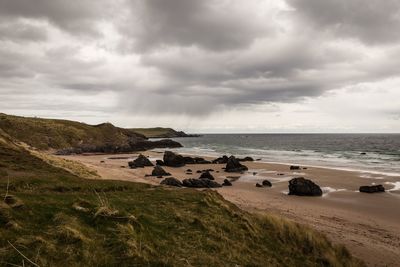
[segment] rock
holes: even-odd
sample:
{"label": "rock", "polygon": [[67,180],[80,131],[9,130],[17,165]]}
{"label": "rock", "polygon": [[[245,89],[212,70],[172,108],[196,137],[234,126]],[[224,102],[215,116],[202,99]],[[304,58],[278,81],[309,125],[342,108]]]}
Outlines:
{"label": "rock", "polygon": [[101,160],[100,163],[105,163],[105,161],[103,160]]}
{"label": "rock", "polygon": [[203,159],[205,158],[198,157],[196,157],[194,158],[195,164],[210,164],[213,162]]}
{"label": "rock", "polygon": [[163,161],[164,160],[156,160],[156,165],[163,166],[165,165]]}
{"label": "rock", "polygon": [[283,173],[277,173],[278,176],[282,176],[286,174]]}
{"label": "rock", "polygon": [[197,170],[196,173],[202,173],[202,171],[201,170]]}
{"label": "rock", "polygon": [[156,165],[153,170],[151,175],[154,176],[160,177],[160,175],[162,179],[162,176],[167,176],[171,175],[171,174],[165,171],[161,166],[157,165]]}
{"label": "rock", "polygon": [[244,158],[238,158],[238,161],[242,162],[249,161],[253,161],[255,160],[251,157],[248,157],[248,156]]}
{"label": "rock", "polygon": [[209,179],[184,179],[182,182],[183,186],[187,187],[196,188],[214,188],[223,187],[218,183]]}
{"label": "rock", "polygon": [[232,156],[228,158],[228,161],[226,166],[225,169],[226,172],[238,172],[247,171],[248,169],[247,167],[243,165],[233,156]]}
{"label": "rock", "polygon": [[133,168],[137,168],[138,167],[142,168],[146,166],[154,166],[149,159],[145,156],[141,154],[136,159],[130,162],[128,162],[129,167]]}
{"label": "rock", "polygon": [[292,166],[294,165],[290,166],[290,170],[300,170],[301,169],[300,166]]}
{"label": "rock", "polygon": [[187,156],[185,156],[184,158],[183,156],[185,164],[195,164],[196,163],[194,158]]}
{"label": "rock", "polygon": [[224,179],[222,186],[232,186],[232,184],[228,179]]}
{"label": "rock", "polygon": [[256,161],[261,161],[261,158],[257,158]]}
{"label": "rock", "polygon": [[385,192],[385,188],[381,185],[373,185],[371,186],[360,186],[359,191],[361,192],[368,193],[372,193]]}
{"label": "rock", "polygon": [[226,164],[228,161],[228,157],[225,155],[223,155],[223,156],[213,160],[212,163],[217,164]]}
{"label": "rock", "polygon": [[192,170],[191,169],[187,169],[186,172],[192,172]]}
{"label": "rock", "polygon": [[169,151],[165,151],[163,159],[165,166],[178,167],[186,166],[185,165],[185,158],[182,156],[173,152]]}
{"label": "rock", "polygon": [[199,178],[200,179],[206,179],[215,180],[214,178],[208,170],[204,172],[203,172]]}
{"label": "rock", "polygon": [[178,187],[182,187],[183,186],[182,182],[177,179],[173,177],[169,177],[167,178],[166,178],[160,182],[160,184],[165,185]]}
{"label": "rock", "polygon": [[253,176],[257,175],[257,172],[253,172]]}
{"label": "rock", "polygon": [[256,187],[262,187],[264,186],[258,183],[256,183]]}
{"label": "rock", "polygon": [[360,155],[366,155],[366,152],[361,152]]}
{"label": "rock", "polygon": [[263,186],[272,187],[272,186],[271,182],[267,180],[263,180],[262,183]]}
{"label": "rock", "polygon": [[289,195],[308,196],[322,196],[322,191],[320,187],[316,184],[310,180],[301,177],[297,178],[294,178],[289,181]]}

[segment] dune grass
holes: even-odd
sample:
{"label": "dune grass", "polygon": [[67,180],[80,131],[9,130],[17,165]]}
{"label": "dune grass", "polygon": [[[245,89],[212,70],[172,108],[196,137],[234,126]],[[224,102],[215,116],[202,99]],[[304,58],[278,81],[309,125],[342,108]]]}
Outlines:
{"label": "dune grass", "polygon": [[[226,201],[217,192],[209,190],[179,189],[120,181],[83,179],[65,169],[54,166],[12,142],[7,136],[0,135],[0,266],[75,266],[364,266],[361,262],[353,258],[344,247],[331,244],[324,236],[306,227],[276,217],[254,215],[241,210],[231,203]],[[9,201],[2,200],[8,191]]]}

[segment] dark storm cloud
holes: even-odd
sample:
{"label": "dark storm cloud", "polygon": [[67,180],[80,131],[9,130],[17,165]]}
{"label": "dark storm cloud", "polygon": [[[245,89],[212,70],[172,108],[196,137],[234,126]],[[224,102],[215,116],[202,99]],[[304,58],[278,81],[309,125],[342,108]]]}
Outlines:
{"label": "dark storm cloud", "polygon": [[[219,51],[242,48],[248,46],[257,38],[271,31],[267,16],[263,16],[263,23],[258,23],[256,15],[248,12],[235,1],[224,1],[209,0],[205,1],[189,0],[148,0],[144,1],[131,1],[132,19],[132,24],[125,25],[121,28],[124,32],[134,36],[133,44],[135,48],[143,51],[168,46],[198,46],[206,49]],[[132,27],[133,24],[138,24],[137,28]]]}
{"label": "dark storm cloud", "polygon": [[313,26],[323,31],[330,31],[336,34],[343,35],[350,38],[357,38],[364,42],[372,44],[387,43],[394,42],[400,39],[400,1],[396,0],[338,0],[288,0],[288,3],[296,9],[295,12],[300,18],[305,20],[305,26]]}

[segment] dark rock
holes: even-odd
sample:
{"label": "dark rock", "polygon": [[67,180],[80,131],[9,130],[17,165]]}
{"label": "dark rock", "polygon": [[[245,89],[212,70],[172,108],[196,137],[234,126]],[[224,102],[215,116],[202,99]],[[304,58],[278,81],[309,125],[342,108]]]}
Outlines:
{"label": "dark rock", "polygon": [[128,162],[129,167],[133,168],[137,168],[138,167],[142,168],[146,166],[154,166],[148,158],[141,154],[136,159],[130,162]]}
{"label": "dark rock", "polygon": [[192,172],[192,170],[191,169],[187,169],[186,172]]}
{"label": "dark rock", "polygon": [[222,186],[232,186],[232,184],[228,179],[224,179]]}
{"label": "dark rock", "polygon": [[157,178],[163,178],[163,176],[157,176]]}
{"label": "dark rock", "polygon": [[100,163],[105,163],[105,161],[103,160],[101,160]]}
{"label": "dark rock", "polygon": [[289,181],[289,195],[308,196],[322,196],[322,191],[320,187],[316,184],[310,180],[301,177],[297,178],[294,178]]}
{"label": "dark rock", "polygon": [[228,158],[228,161],[226,166],[225,169],[226,172],[238,172],[247,171],[248,169],[247,167],[243,165],[233,156],[232,156]]}
{"label": "dark rock", "polygon": [[217,164],[226,164],[228,161],[228,157],[225,155],[223,155],[223,156],[213,160],[212,163]]}
{"label": "dark rock", "polygon": [[197,170],[196,173],[202,173],[202,171],[201,170]]}
{"label": "dark rock", "polygon": [[257,175],[257,172],[253,172],[253,176]]}
{"label": "dark rock", "polygon": [[196,157],[194,158],[195,164],[210,164],[213,162],[203,159],[205,158],[198,157]]}
{"label": "dark rock", "polygon": [[300,170],[301,169],[300,166],[292,166],[294,165],[290,166],[290,170]]}
{"label": "dark rock", "polygon": [[361,192],[368,193],[372,193],[385,192],[385,188],[381,185],[373,185],[371,186],[360,186],[359,191]]}
{"label": "dark rock", "polygon": [[214,188],[223,187],[218,183],[209,179],[184,179],[182,182],[183,186],[187,187],[196,188]]}
{"label": "dark rock", "polygon": [[206,179],[215,180],[214,178],[208,170],[204,172],[203,172],[199,178],[200,179]]}
{"label": "dark rock", "polygon": [[167,177],[169,178],[166,178],[160,182],[160,184],[165,185],[178,187],[182,187],[183,186],[182,182],[177,179],[172,177]]}
{"label": "dark rock", "polygon": [[185,165],[185,158],[182,156],[173,152],[169,151],[165,151],[163,159],[165,166],[178,167],[186,166]]}
{"label": "dark rock", "polygon": [[263,186],[272,187],[272,186],[271,182],[267,180],[263,180],[262,183]]}
{"label": "dark rock", "polygon": [[156,165],[153,170],[151,175],[153,176],[157,176],[158,178],[160,175],[162,179],[162,176],[167,176],[171,175],[171,174],[165,171],[161,166],[157,165]]}
{"label": "dark rock", "polygon": [[301,168],[304,170],[305,170],[309,169],[306,167]]}
{"label": "dark rock", "polygon": [[277,173],[278,176],[282,176],[286,174],[283,173]]}
{"label": "dark rock", "polygon": [[366,155],[366,152],[361,152],[360,155]]}
{"label": "dark rock", "polygon": [[255,160],[251,157],[248,157],[248,156],[244,158],[238,158],[238,161],[242,162],[249,161],[253,161]]}
{"label": "dark rock", "polygon": [[259,159],[256,159],[256,161],[261,161],[261,158],[257,158]]}
{"label": "dark rock", "polygon": [[256,183],[256,187],[262,187],[264,186],[258,183]]}
{"label": "dark rock", "polygon": [[194,158],[187,156],[185,156],[184,158],[183,156],[185,164],[195,164],[196,163]]}
{"label": "dark rock", "polygon": [[163,166],[165,165],[163,161],[164,160],[156,160],[156,165]]}

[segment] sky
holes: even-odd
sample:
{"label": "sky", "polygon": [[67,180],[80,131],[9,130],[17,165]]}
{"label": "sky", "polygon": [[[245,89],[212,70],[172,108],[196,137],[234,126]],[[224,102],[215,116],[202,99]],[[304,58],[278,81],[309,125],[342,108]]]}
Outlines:
{"label": "sky", "polygon": [[164,126],[195,133],[210,133],[343,132],[400,132],[400,1],[396,0],[201,0],[84,0],[76,1],[54,0],[0,0],[0,112],[17,115],[70,119],[93,124],[107,121],[121,127],[145,127]]}

